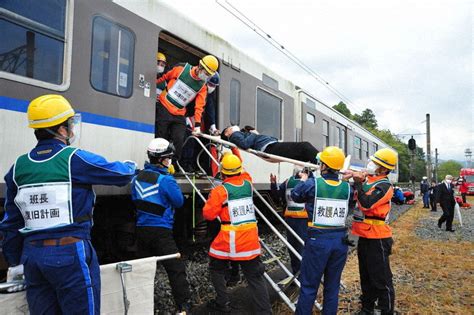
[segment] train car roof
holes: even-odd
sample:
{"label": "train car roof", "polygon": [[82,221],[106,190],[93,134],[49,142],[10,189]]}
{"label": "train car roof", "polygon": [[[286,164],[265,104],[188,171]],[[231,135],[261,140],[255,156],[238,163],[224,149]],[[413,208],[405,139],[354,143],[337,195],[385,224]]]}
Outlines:
{"label": "train car roof", "polygon": [[[135,0],[112,0],[117,4],[160,27],[172,34],[210,53],[214,54],[222,60],[230,63],[234,66],[262,80],[263,73],[278,81],[279,90],[285,94],[293,96],[297,88],[294,83],[282,77],[244,53],[239,49],[228,42],[182,14],[174,8],[170,6],[163,1],[154,1],[138,2]],[[391,147],[356,122],[346,117],[306,91],[300,90],[322,105],[316,109],[371,141],[387,147]]]}

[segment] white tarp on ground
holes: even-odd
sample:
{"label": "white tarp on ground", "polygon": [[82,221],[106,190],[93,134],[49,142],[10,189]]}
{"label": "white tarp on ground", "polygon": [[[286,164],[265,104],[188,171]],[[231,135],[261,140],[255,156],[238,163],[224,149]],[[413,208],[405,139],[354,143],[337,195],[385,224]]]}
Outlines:
{"label": "white tarp on ground", "polygon": [[[158,257],[150,257],[126,262],[132,266],[132,271],[124,274],[125,283],[128,299],[130,302],[129,314],[145,315],[154,313],[154,281],[156,269],[156,262]],[[124,308],[123,293],[120,274],[116,269],[116,263],[101,266],[101,314],[124,314]],[[0,314],[5,315],[29,314],[26,299],[26,292],[17,292],[19,293],[0,294]]]}

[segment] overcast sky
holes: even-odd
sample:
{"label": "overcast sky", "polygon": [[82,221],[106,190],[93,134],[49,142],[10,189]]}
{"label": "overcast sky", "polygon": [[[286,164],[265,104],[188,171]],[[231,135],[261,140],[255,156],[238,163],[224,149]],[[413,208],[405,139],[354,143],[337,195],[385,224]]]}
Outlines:
{"label": "overcast sky", "polygon": [[[473,53],[473,1],[463,0],[430,1],[420,0],[366,0],[362,1],[320,0],[307,1],[299,0],[285,1],[249,0],[219,0],[224,6],[231,4],[293,53],[352,102],[348,107],[354,113],[359,113],[366,108],[372,108],[381,129],[389,129],[395,134],[426,133],[425,114],[431,113],[431,149],[438,148],[440,159],[465,160],[464,150],[469,147],[474,151]],[[277,72],[287,76],[298,85],[303,87],[330,105],[337,104],[340,99],[294,64],[224,9],[215,1],[206,0],[194,1],[174,0],[165,2],[179,9],[187,16]],[[426,152],[426,135],[414,137]]]}

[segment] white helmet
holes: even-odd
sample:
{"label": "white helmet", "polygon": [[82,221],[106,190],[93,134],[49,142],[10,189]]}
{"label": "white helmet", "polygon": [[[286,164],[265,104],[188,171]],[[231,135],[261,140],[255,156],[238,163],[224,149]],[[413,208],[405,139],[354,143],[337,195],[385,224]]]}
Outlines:
{"label": "white helmet", "polygon": [[427,179],[427,176],[423,176],[422,179],[425,180]]}
{"label": "white helmet", "polygon": [[161,138],[154,138],[149,144],[147,148],[147,149],[148,156],[159,158],[166,158],[170,157],[174,155],[175,149],[172,143],[171,143],[165,139]]}

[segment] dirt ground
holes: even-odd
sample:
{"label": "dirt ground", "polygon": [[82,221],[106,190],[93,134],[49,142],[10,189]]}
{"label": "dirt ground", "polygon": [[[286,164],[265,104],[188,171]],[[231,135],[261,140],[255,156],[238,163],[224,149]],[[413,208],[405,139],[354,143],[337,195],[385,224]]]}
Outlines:
{"label": "dirt ground", "polygon": [[[462,241],[454,237],[447,241],[439,241],[431,239],[421,239],[414,233],[420,222],[430,217],[430,212],[422,208],[422,204],[418,203],[392,224],[393,236],[395,242],[392,255],[390,256],[396,296],[396,310],[402,314],[474,314],[474,243],[470,241]],[[357,256],[354,250],[349,257],[343,273],[342,280],[347,289],[340,293],[339,308],[339,314],[352,314],[360,309],[359,297],[360,293],[360,287]],[[276,314],[291,313],[284,310],[285,306],[273,308]],[[474,206],[466,214],[474,216]],[[469,197],[468,203],[474,204],[474,197]],[[474,226],[463,226],[472,231]],[[320,314],[316,310],[313,314]],[[317,301],[322,301],[320,296]]]}

